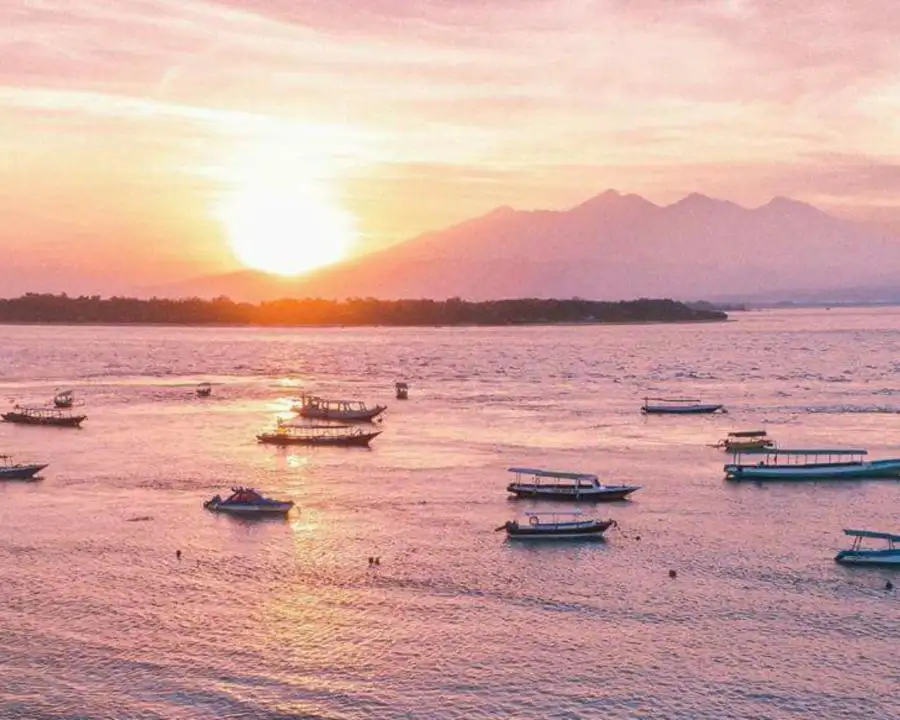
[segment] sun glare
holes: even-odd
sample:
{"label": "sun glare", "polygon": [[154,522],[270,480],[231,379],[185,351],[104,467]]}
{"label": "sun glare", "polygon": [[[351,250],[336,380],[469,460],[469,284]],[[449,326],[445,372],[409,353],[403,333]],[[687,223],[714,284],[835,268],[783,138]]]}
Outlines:
{"label": "sun glare", "polygon": [[356,241],[356,232],[351,218],[320,185],[308,180],[279,177],[261,178],[257,176],[240,180],[235,189],[226,195],[215,214],[223,225],[233,253],[243,265],[262,271],[287,276],[297,275],[344,259]]}

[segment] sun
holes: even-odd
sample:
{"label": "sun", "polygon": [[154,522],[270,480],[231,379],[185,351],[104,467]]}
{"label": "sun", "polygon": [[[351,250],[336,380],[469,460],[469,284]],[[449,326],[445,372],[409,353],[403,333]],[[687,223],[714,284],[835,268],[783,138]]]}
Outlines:
{"label": "sun", "polygon": [[339,261],[346,258],[357,238],[353,220],[328,193],[323,185],[307,179],[279,176],[267,177],[245,177],[224,196],[215,213],[222,224],[232,251],[243,265],[264,272],[286,276],[298,275]]}

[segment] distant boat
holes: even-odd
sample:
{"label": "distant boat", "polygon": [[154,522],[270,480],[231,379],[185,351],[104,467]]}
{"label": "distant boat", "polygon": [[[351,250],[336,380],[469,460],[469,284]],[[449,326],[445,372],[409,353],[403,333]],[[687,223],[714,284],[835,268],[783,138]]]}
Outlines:
{"label": "distant boat", "polygon": [[[606,485],[600,482],[597,475],[580,473],[563,472],[529,468],[508,468],[509,472],[515,473],[517,479],[506,487],[509,492],[521,498],[540,498],[557,500],[612,501],[622,500],[640,488],[632,485]],[[523,475],[531,476],[527,479],[522,479]]]}
{"label": "distant boat", "polygon": [[[873,531],[845,529],[843,533],[854,538],[851,549],[838,552],[834,559],[838,564],[873,566],[900,566],[900,535]],[[888,547],[880,549],[863,549],[862,544],[863,539],[876,539],[886,541]]]}
{"label": "distant boat", "polygon": [[528,523],[520,524],[517,520],[509,521],[497,528],[497,532],[505,530],[509,539],[528,540],[538,540],[551,539],[555,540],[570,539],[603,539],[603,534],[607,529],[615,524],[614,520],[580,519],[581,513],[577,511],[569,512],[545,513],[525,513],[528,518]]}
{"label": "distant boat", "polygon": [[211,511],[246,516],[285,515],[294,507],[294,501],[282,501],[266,498],[254,489],[239,486],[232,488],[232,494],[227,498],[223,500],[218,494],[203,504],[205,508]]}
{"label": "distant boat", "polygon": [[728,452],[743,451],[761,450],[775,446],[775,442],[768,438],[767,432],[763,430],[757,431],[743,431],[729,432],[726,437],[714,446]]}
{"label": "distant boat", "polygon": [[740,451],[735,451],[731,462],[723,466],[727,480],[804,480],[900,478],[900,458],[869,461],[863,459],[868,453],[863,449],[768,449],[761,451],[748,451],[746,460]]}
{"label": "distant boat", "polygon": [[84,415],[74,415],[62,409],[54,408],[34,408],[15,405],[12,410],[2,414],[0,418],[7,422],[21,424],[66,427],[79,427],[82,422],[88,418]]}
{"label": "distant boat", "polygon": [[261,443],[284,446],[293,445],[324,446],[368,446],[373,439],[381,434],[382,430],[365,431],[359,428],[345,425],[328,425],[286,426],[280,423],[275,431],[257,435],[257,440]]}
{"label": "distant boat", "polygon": [[718,412],[727,412],[722,404],[714,404],[702,403],[698,400],[692,399],[683,399],[645,398],[640,411],[645,414],[708,414]]}
{"label": "distant boat", "polygon": [[8,455],[0,455],[0,480],[12,479],[19,480],[23,480],[32,479],[37,473],[46,468],[49,464],[39,464],[31,463],[25,464],[12,462],[12,457]]}
{"label": "distant boat", "polygon": [[386,406],[376,405],[370,409],[365,403],[358,401],[328,400],[315,396],[302,396],[299,404],[292,407],[292,411],[303,417],[313,419],[334,420],[348,422],[363,422],[372,420],[386,410]]}
{"label": "distant boat", "polygon": [[196,391],[197,396],[202,397],[209,397],[212,392],[212,388],[211,384],[207,382],[203,382],[197,386]]}
{"label": "distant boat", "polygon": [[408,399],[408,392],[409,388],[408,383],[404,382],[395,382],[396,399],[400,400],[404,400]]}
{"label": "distant boat", "polygon": [[59,392],[54,396],[53,403],[56,408],[71,408],[74,403],[74,395],[72,390],[64,390]]}

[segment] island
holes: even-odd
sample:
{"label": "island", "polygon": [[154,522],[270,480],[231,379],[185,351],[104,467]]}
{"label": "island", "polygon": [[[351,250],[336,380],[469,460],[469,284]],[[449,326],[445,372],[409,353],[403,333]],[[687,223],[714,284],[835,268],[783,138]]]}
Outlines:
{"label": "island", "polygon": [[694,307],[669,299],[646,299],[612,302],[577,299],[518,299],[483,301],[414,299],[406,300],[382,300],[370,298],[353,298],[341,301],[321,299],[286,299],[255,304],[233,301],[225,297],[208,300],[196,298],[181,299],[84,296],[72,297],[65,294],[28,293],[17,298],[0,299],[0,323],[63,324],[114,324],[269,326],[442,326],[465,325],[499,326],[503,325],[703,322],[727,320],[728,315],[721,310]]}

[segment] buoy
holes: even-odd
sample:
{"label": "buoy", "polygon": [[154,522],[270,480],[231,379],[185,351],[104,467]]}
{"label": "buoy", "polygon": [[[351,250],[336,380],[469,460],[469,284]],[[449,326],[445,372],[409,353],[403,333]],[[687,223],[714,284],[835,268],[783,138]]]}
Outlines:
{"label": "buoy", "polygon": [[889,590],[887,591],[893,590],[893,583],[889,580],[887,580],[885,584],[885,590]]}
{"label": "buoy", "polygon": [[674,569],[670,569],[672,570],[669,570],[669,577],[672,578],[676,578],[677,574],[677,573]]}
{"label": "buoy", "polygon": [[369,556],[368,559],[368,563],[369,565],[373,565],[374,563],[374,558],[373,556]]}
{"label": "buoy", "polygon": [[180,549],[178,550],[176,550],[176,558],[180,560],[182,554]]}
{"label": "buoy", "polygon": [[642,536],[638,535],[634,537],[636,541],[640,541]]}
{"label": "buoy", "polygon": [[379,556],[375,558],[375,563],[376,565],[380,565],[380,556]]}

